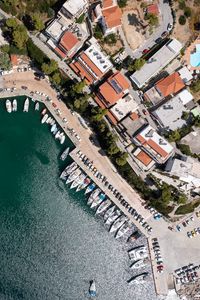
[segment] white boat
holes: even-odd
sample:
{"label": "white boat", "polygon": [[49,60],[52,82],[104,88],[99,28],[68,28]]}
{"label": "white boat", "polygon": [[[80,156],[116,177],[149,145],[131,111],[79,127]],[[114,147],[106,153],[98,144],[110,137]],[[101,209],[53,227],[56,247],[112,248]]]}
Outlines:
{"label": "white boat", "polygon": [[89,291],[89,295],[92,297],[96,297],[96,287],[94,279],[92,282],[91,280]]}
{"label": "white boat", "polygon": [[126,221],[117,232],[115,238],[116,236],[116,239],[121,237],[127,233],[131,227],[132,226],[132,222],[129,220],[130,221]]}
{"label": "white boat", "polygon": [[48,117],[48,119],[46,121],[47,124],[49,124],[51,119],[51,117]]}
{"label": "white boat", "polygon": [[105,221],[113,214],[116,207],[114,205],[108,209],[105,213],[104,215],[104,219]]}
{"label": "white boat", "polygon": [[65,135],[63,135],[60,140],[60,144],[63,144],[65,140]]}
{"label": "white boat", "polygon": [[100,204],[101,205],[97,208],[96,213],[96,214],[100,214],[104,212],[111,204],[111,201],[108,199],[106,200]]}
{"label": "white boat", "polygon": [[54,130],[52,133],[54,135],[56,135],[57,131],[58,133],[58,128],[56,126]]}
{"label": "white boat", "polygon": [[48,114],[45,114],[41,120],[42,125],[44,123],[45,123],[48,118]]}
{"label": "white boat", "polygon": [[136,269],[145,267],[147,264],[144,259],[141,259],[134,261],[130,266],[131,269]]}
{"label": "white boat", "polygon": [[100,193],[96,199],[92,202],[91,207],[91,208],[95,208],[97,206],[102,202],[103,202],[106,196],[104,193]]}
{"label": "white boat", "polygon": [[8,98],[6,101],[6,109],[8,113],[11,113],[12,111],[12,105],[10,100]]}
{"label": "white boat", "polygon": [[119,210],[117,210],[113,212],[108,218],[105,223],[106,225],[110,225],[117,219],[121,216],[121,211]]}
{"label": "white boat", "polygon": [[76,188],[77,186],[83,182],[86,177],[86,176],[82,171],[81,173],[72,183],[70,187],[70,189]]}
{"label": "white boat", "polygon": [[24,103],[24,107],[23,112],[28,112],[29,108],[29,100],[27,97]]}
{"label": "white boat", "polygon": [[36,102],[35,106],[35,110],[38,111],[39,109],[39,102]]}
{"label": "white boat", "polygon": [[63,162],[67,157],[69,153],[70,149],[70,147],[67,147],[63,152],[61,156],[60,157],[60,158]]}
{"label": "white boat", "polygon": [[13,101],[13,111],[17,111],[17,100],[15,98]]}
{"label": "white boat", "polygon": [[79,184],[76,190],[76,192],[78,192],[85,188],[87,188],[85,187],[89,185],[91,181],[89,177],[86,177],[83,182],[82,184]]}
{"label": "white boat", "polygon": [[68,184],[74,181],[81,173],[81,169],[79,168],[76,169],[71,173],[70,174],[66,181],[66,184]]}
{"label": "white boat", "polygon": [[91,183],[87,188],[85,192],[85,194],[87,194],[91,192],[95,189],[96,185],[95,183]]}
{"label": "white boat", "polygon": [[56,128],[56,124],[54,124],[51,126],[51,130],[49,131],[53,132]]}
{"label": "white boat", "polygon": [[43,115],[45,115],[47,111],[47,110],[48,109],[44,108],[41,113]]}
{"label": "white boat", "polygon": [[129,258],[134,260],[143,259],[148,257],[147,248],[147,247],[143,245],[141,246],[140,246],[128,251]]}
{"label": "white boat", "polygon": [[59,130],[55,135],[55,139],[58,139],[61,133]]}
{"label": "white boat", "polygon": [[109,231],[111,232],[111,233],[116,231],[126,222],[127,218],[125,215],[123,215],[115,221],[112,225]]}
{"label": "white boat", "polygon": [[72,163],[66,167],[63,171],[60,176],[61,179],[66,180],[66,177],[78,167],[76,162],[74,162]]}
{"label": "white boat", "polygon": [[94,190],[88,199],[87,204],[89,205],[95,200],[93,199],[97,199],[96,198],[101,191],[100,188],[98,188]]}
{"label": "white boat", "polygon": [[126,282],[130,283],[134,283],[139,284],[146,282],[149,275],[148,272],[144,272],[144,273],[133,276],[133,277]]}

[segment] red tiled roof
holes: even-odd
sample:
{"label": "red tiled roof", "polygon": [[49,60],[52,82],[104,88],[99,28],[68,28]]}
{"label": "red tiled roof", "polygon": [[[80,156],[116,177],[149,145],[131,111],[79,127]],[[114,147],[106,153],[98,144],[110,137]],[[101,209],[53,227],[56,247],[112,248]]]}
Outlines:
{"label": "red tiled roof", "polygon": [[147,154],[143,151],[142,150],[136,155],[138,156],[136,156],[138,160],[139,160],[146,166],[147,166],[152,162],[152,158]]}
{"label": "red tiled roof", "polygon": [[148,6],[147,9],[147,14],[151,14],[158,15],[159,13],[158,5],[156,4],[152,4]]}
{"label": "red tiled roof", "polygon": [[139,133],[136,137],[137,140],[142,144],[146,143],[146,141]]}
{"label": "red tiled roof", "polygon": [[107,7],[113,6],[113,0],[103,0],[103,8],[109,8]]}
{"label": "red tiled roof", "polygon": [[75,63],[71,63],[70,66],[78,76],[79,74],[81,78],[85,79],[86,83],[88,84],[92,84],[94,82],[94,78],[89,74],[85,70],[80,64],[79,62],[73,62]]}
{"label": "red tiled roof", "polygon": [[17,66],[18,64],[18,56],[14,54],[11,54],[10,56],[11,62],[13,66]]}
{"label": "red tiled roof", "polygon": [[105,22],[108,28],[111,28],[122,25],[121,24],[122,13],[121,9],[117,6],[119,5],[115,5],[108,8],[106,8],[102,10],[102,14],[105,20]]}
{"label": "red tiled roof", "polygon": [[183,81],[178,73],[179,72],[176,72],[172,74],[163,79],[160,80],[156,85],[157,90],[159,90],[165,98],[166,97],[170,95],[170,94],[174,94],[181,90],[181,89],[185,87],[185,85]]}
{"label": "red tiled roof", "polygon": [[84,62],[85,60],[85,62],[91,69],[99,78],[99,79],[101,78],[103,74],[97,67],[88,57],[85,53],[83,53],[79,56],[81,57]]}
{"label": "red tiled roof", "polygon": [[[107,111],[106,116],[107,114],[107,116],[113,124],[114,125],[118,124],[117,123],[117,120],[110,111]],[[105,109],[103,108],[107,108],[106,107],[102,101],[96,96],[95,99],[96,103],[102,108]]]}
{"label": "red tiled roof", "polygon": [[135,112],[133,112],[130,116],[130,118],[134,121],[138,119],[139,119],[139,117],[137,113]]}
{"label": "red tiled roof", "polygon": [[59,44],[60,45],[65,49],[68,51],[69,51],[79,42],[77,38],[72,32],[68,31],[66,31],[62,37]]}
{"label": "red tiled roof", "polygon": [[65,58],[66,56],[66,55],[62,50],[57,47],[54,49],[61,58]]}
{"label": "red tiled roof", "polygon": [[151,139],[150,138],[147,142],[148,145],[155,151],[164,158],[168,156],[168,153],[163,149],[156,143]]}

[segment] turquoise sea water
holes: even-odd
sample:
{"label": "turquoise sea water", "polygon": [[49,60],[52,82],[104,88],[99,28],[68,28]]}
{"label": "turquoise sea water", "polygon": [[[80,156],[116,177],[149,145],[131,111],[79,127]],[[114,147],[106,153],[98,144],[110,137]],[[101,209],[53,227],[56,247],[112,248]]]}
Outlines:
{"label": "turquoise sea water", "polygon": [[47,124],[41,125],[39,112],[35,112],[31,103],[29,114],[22,112],[23,96],[18,102],[18,111],[8,115],[5,109],[5,102],[1,99],[0,106],[0,116],[1,120],[0,133],[0,268],[0,299],[33,300],[81,300],[88,299],[88,293],[89,281],[95,278],[99,300],[126,300],[137,299],[152,300],[156,299],[153,288],[152,282],[139,286],[130,286],[125,282],[134,274],[129,269],[130,262],[127,255],[127,244],[122,241],[117,241],[109,234],[100,217],[96,217],[86,204],[86,199],[83,192],[78,194],[68,189],[64,183],[59,180],[59,175],[63,167],[59,160],[60,154],[67,144],[73,146],[69,140],[66,145],[62,146],[56,142],[51,134]]}

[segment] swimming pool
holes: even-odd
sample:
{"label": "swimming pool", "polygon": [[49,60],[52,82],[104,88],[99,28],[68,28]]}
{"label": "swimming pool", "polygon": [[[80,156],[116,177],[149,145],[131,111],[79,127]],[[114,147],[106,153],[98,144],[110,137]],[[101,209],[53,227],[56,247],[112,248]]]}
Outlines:
{"label": "swimming pool", "polygon": [[200,65],[200,44],[196,44],[196,47],[195,52],[190,54],[190,63],[192,67],[199,67]]}

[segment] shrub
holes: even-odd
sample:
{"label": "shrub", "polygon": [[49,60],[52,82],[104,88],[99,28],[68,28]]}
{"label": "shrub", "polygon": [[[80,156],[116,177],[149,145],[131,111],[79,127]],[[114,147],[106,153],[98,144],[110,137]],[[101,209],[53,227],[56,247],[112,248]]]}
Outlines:
{"label": "shrub", "polygon": [[185,25],[186,21],[186,17],[183,15],[182,14],[179,18],[179,24],[181,25]]}
{"label": "shrub", "polygon": [[190,7],[186,7],[184,10],[184,14],[186,18],[192,17],[191,16],[192,13]]}
{"label": "shrub", "polygon": [[200,205],[200,200],[193,202],[183,205],[180,206],[176,209],[175,214],[177,215],[181,215],[191,213],[195,210],[194,209]]}

